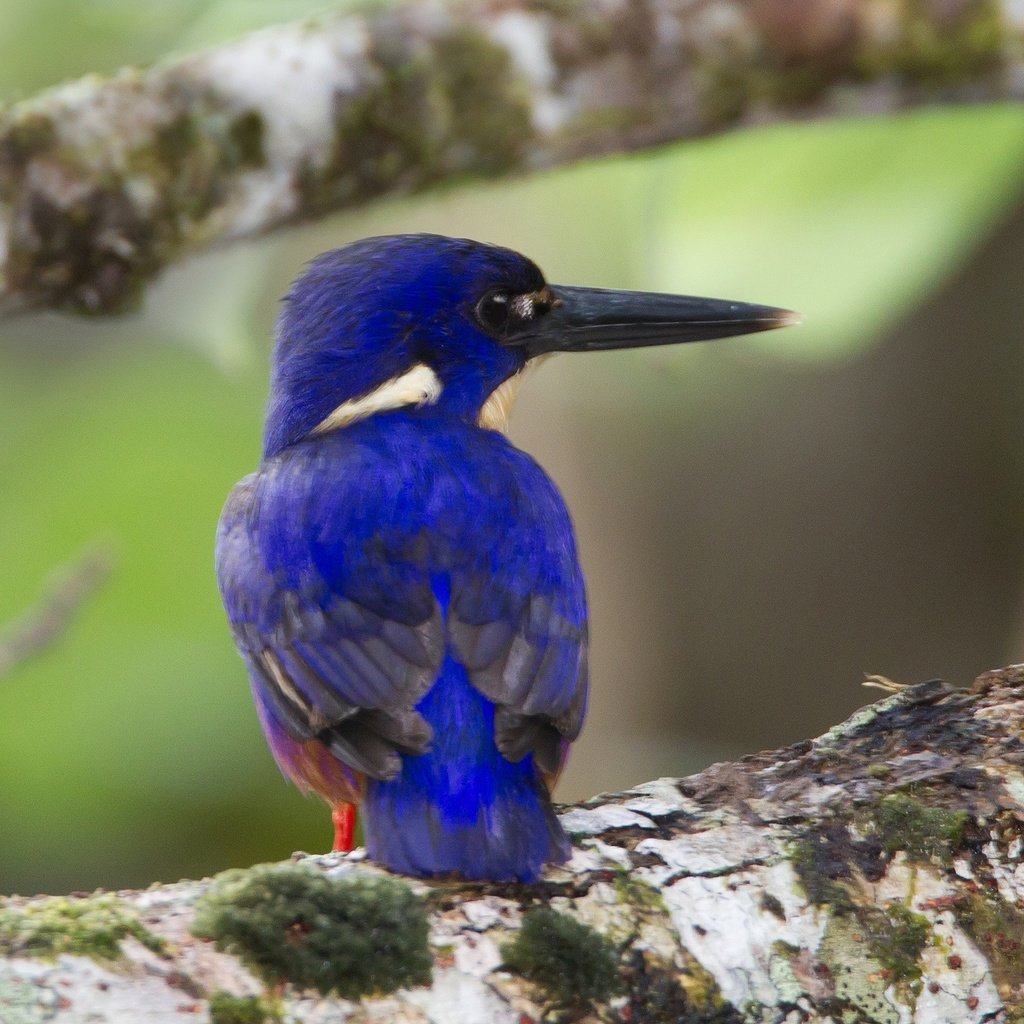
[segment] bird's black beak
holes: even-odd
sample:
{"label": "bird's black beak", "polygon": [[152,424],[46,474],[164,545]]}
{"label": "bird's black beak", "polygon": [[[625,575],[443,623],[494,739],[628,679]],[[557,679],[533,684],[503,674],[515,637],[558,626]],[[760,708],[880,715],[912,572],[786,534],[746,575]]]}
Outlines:
{"label": "bird's black beak", "polygon": [[531,357],[549,352],[610,350],[708,340],[769,330],[800,323],[800,315],[787,309],[723,300],[665,294],[550,285],[547,290],[552,300],[547,312],[539,317],[516,338]]}

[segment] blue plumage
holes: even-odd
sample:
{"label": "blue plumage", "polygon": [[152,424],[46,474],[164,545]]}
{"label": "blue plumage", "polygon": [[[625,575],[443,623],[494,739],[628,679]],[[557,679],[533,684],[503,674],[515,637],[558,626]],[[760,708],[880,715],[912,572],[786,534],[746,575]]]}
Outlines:
{"label": "blue plumage", "polygon": [[259,717],[282,771],[338,808],[363,803],[369,856],[394,870],[425,876],[456,872],[467,878],[528,881],[569,853],[548,794],[582,725],[587,697],[586,602],[571,523],[558,491],[536,463],[493,428],[498,390],[544,351],[661,343],[778,327],[783,311],[723,302],[547,286],[534,263],[508,250],[434,235],[368,239],[318,258],[292,288],[279,323],[262,466],[234,489],[221,518],[216,566],[229,621],[249,671]]}
{"label": "blue plumage", "polygon": [[423,756],[406,758],[401,777],[390,781],[370,780],[364,801],[367,844],[371,857],[400,872],[415,875],[428,875],[453,870],[471,878],[534,880],[545,863],[562,861],[568,856],[568,844],[553,813],[547,791],[530,754],[515,763],[500,754],[495,743],[494,704],[473,687],[464,667],[450,654],[443,664],[439,678],[417,707],[434,728],[433,748]]}
{"label": "blue plumage", "polygon": [[474,308],[486,291],[499,282],[512,293],[526,293],[544,286],[542,274],[532,262],[512,251],[462,240],[420,235],[366,239],[318,257],[292,287],[280,320],[265,435],[265,454],[271,455],[306,436],[339,402],[362,395],[428,356],[443,385],[443,411],[472,420],[493,389],[524,366],[526,354],[497,344],[473,322]]}

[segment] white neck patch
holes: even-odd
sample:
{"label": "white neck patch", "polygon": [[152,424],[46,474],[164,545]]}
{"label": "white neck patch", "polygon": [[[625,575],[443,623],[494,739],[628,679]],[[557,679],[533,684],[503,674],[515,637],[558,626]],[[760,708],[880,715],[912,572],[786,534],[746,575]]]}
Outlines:
{"label": "white neck patch", "polygon": [[407,406],[431,405],[436,403],[442,391],[441,382],[433,370],[425,364],[418,363],[404,373],[389,380],[363,396],[343,402],[314,427],[310,434],[314,436],[344,427],[380,412]]}

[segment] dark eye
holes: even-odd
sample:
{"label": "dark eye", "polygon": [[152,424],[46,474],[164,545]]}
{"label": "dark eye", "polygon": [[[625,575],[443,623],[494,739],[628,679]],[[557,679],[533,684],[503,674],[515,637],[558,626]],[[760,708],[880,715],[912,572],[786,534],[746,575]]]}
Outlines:
{"label": "dark eye", "polygon": [[496,289],[485,294],[476,305],[476,315],[482,326],[493,333],[500,334],[504,332],[512,314],[512,303],[510,294],[505,291]]}

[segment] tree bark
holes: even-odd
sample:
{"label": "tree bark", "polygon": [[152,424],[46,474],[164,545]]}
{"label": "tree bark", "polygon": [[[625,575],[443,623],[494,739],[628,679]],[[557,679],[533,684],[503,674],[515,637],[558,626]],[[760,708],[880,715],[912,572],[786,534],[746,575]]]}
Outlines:
{"label": "tree bark", "polygon": [[[859,711],[818,739],[711,768],[687,779],[664,779],[563,810],[562,821],[575,840],[573,859],[534,886],[410,882],[428,909],[429,950],[423,983],[348,1000],[318,993],[246,968],[246,938],[226,952],[192,935],[196,912],[216,892],[231,893],[268,868],[233,873],[227,881],[184,882],[133,892],[66,899],[13,897],[0,903],[0,1020],[7,1024],[41,1020],[122,1022],[215,1020],[360,1021],[524,1024],[529,1021],[676,1022],[840,1021],[879,1024],[1024,1020],[1024,665],[981,675],[968,692],[931,682],[908,688]],[[294,855],[293,860],[332,884],[387,875],[353,855]],[[526,926],[542,906],[573,922],[570,938],[525,950]],[[288,957],[312,943],[320,926],[299,915],[275,938]],[[611,954],[610,978],[583,985],[600,974],[591,938]],[[111,920],[130,920],[104,953],[100,934]],[[561,975],[544,974],[544,958],[563,966]]]}
{"label": "tree bark", "polygon": [[0,115],[0,313],[36,306],[105,313],[131,308],[154,273],[187,251],[252,235],[331,210],[466,177],[501,175],[781,118],[897,109],[919,103],[1024,97],[1024,10],[1018,0],[585,0],[563,4],[470,0],[454,6],[413,3],[360,15],[334,16],[268,29],[216,49],[105,77],[91,76],[12,106]]}

